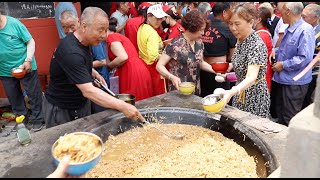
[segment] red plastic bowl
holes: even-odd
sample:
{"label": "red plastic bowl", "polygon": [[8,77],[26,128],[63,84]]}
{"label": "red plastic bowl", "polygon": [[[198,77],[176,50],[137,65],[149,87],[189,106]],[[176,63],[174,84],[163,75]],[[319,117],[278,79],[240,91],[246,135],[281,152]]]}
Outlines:
{"label": "red plastic bowl", "polygon": [[16,78],[23,78],[25,76],[26,72],[26,71],[18,67],[19,68],[13,68],[11,71],[12,76]]}
{"label": "red plastic bowl", "polygon": [[211,65],[213,70],[217,73],[225,74],[229,66],[229,63],[227,62],[215,62],[217,63],[212,63]]}

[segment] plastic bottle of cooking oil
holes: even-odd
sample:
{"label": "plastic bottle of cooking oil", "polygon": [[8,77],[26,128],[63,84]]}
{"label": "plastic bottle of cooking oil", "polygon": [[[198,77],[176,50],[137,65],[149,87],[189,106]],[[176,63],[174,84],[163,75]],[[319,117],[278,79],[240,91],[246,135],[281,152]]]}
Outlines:
{"label": "plastic bottle of cooking oil", "polygon": [[29,144],[31,141],[31,136],[29,130],[28,130],[23,122],[23,121],[25,118],[25,116],[23,115],[16,117],[17,128],[17,132],[18,142],[19,140],[20,144],[25,145]]}

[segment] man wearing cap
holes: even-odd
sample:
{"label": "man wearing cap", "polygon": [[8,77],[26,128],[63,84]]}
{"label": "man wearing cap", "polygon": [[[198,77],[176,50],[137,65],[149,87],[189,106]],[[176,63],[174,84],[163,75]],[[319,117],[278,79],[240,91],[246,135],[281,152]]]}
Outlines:
{"label": "man wearing cap", "polygon": [[151,4],[147,2],[142,2],[138,7],[138,12],[139,16],[134,18],[131,18],[128,20],[124,29],[125,36],[129,38],[132,43],[133,43],[136,48],[137,52],[138,51],[137,38],[137,33],[140,26],[144,21],[145,18],[143,17],[147,14],[147,10],[151,5]]}
{"label": "man wearing cap", "polygon": [[154,96],[165,93],[165,83],[163,79],[162,80],[159,73],[156,69],[156,65],[159,57],[163,49],[163,43],[161,38],[155,29],[160,27],[162,22],[168,15],[163,10],[161,4],[151,5],[148,9],[146,17],[142,25],[138,28],[137,40],[138,48],[140,57],[144,60],[150,72],[152,78],[153,84],[153,88]]}

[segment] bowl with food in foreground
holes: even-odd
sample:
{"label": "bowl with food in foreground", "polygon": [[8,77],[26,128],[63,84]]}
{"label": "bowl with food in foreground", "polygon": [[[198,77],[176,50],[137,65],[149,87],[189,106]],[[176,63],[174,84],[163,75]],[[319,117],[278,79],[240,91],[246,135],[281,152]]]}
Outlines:
{"label": "bowl with food in foreground", "polygon": [[26,72],[25,70],[19,67],[15,67],[17,68],[12,68],[11,71],[12,76],[16,78],[23,78],[25,76]]}
{"label": "bowl with food in foreground", "polygon": [[69,166],[66,172],[70,175],[77,176],[87,173],[89,171],[100,161],[104,146],[103,142],[100,137],[92,133],[86,132],[74,132],[60,137],[53,145],[51,151],[55,164],[58,165],[63,158],[69,156],[70,158],[69,162]]}
{"label": "bowl with food in foreground", "polygon": [[203,98],[202,101],[203,109],[208,112],[211,112],[216,113],[222,110],[224,106],[225,102],[223,99],[221,99],[219,95],[216,95],[212,94],[210,95],[209,95]]}
{"label": "bowl with food in foreground", "polygon": [[212,63],[211,66],[213,70],[217,73],[225,74],[228,69],[229,65],[229,63],[227,62],[214,62],[216,63]]}
{"label": "bowl with food in foreground", "polygon": [[182,94],[187,95],[188,95],[192,94],[195,90],[195,84],[192,82],[183,82],[179,84],[179,90]]}
{"label": "bowl with food in foreground", "polygon": [[135,103],[136,97],[134,95],[130,94],[117,94],[116,97],[117,98],[126,102],[130,104],[135,105]]}

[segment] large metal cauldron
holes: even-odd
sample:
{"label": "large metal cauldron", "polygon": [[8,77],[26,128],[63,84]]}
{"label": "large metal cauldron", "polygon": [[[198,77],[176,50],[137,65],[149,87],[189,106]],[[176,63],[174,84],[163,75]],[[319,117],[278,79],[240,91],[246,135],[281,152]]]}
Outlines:
{"label": "large metal cauldron", "polygon": [[[167,107],[158,107],[160,108],[141,109],[140,111],[144,116],[149,118],[153,116],[160,120],[165,124],[175,123],[176,124],[186,124],[200,126],[216,131],[221,132],[225,136],[232,139],[240,145],[245,148],[249,155],[257,157],[257,173],[259,177],[266,177],[272,173],[277,167],[275,157],[266,143],[253,131],[238,121],[215,114],[210,114],[204,111],[192,109]],[[105,142],[110,134],[115,135],[131,129],[137,126],[141,126],[140,122],[131,120],[123,116],[123,113],[118,113],[104,120],[101,124],[96,124],[85,130],[96,134],[101,137],[104,142]]]}

